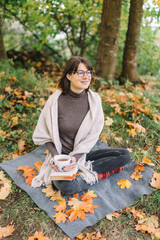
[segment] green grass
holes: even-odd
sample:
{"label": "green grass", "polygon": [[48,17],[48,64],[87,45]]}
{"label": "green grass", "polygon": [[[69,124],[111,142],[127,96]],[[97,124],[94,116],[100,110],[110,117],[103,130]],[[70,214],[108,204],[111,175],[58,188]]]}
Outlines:
{"label": "green grass", "polygon": [[[113,124],[110,126],[104,126],[103,132],[108,145],[113,147],[128,148],[132,150],[131,155],[138,162],[142,162],[143,156],[148,156],[155,165],[154,168],[158,173],[160,171],[159,162],[159,153],[155,150],[160,144],[159,140],[160,136],[159,122],[157,118],[159,112],[160,80],[158,79],[154,80],[149,77],[146,77],[148,84],[134,87],[128,83],[124,86],[112,86],[113,95],[109,98],[116,102],[108,102],[104,101],[108,96],[105,88],[99,91],[103,99],[103,107],[105,115],[113,119]],[[5,64],[0,63],[1,89],[0,106],[2,110],[0,114],[0,130],[4,131],[0,138],[1,149],[0,150],[0,158],[1,162],[13,159],[13,154],[18,153],[22,155],[32,150],[36,147],[32,141],[32,135],[38,119],[40,112],[43,107],[41,102],[48,99],[51,94],[56,83],[47,76],[41,76],[34,73],[33,69],[28,71],[24,69],[15,69],[9,61]],[[37,231],[43,231],[45,236],[55,240],[61,240],[66,236],[58,226],[50,219],[46,213],[38,208],[29,196],[12,181],[12,192],[5,200],[0,202],[0,213],[1,215],[0,226],[6,226],[12,223],[16,229],[12,236],[6,238],[12,240],[26,239]],[[113,222],[104,218],[95,225],[84,229],[83,233],[95,232],[98,228],[102,235],[108,240],[113,240],[117,239],[122,240],[150,240],[151,236],[146,233],[136,232],[135,227],[136,223],[131,214],[124,211],[119,218],[113,218]],[[143,211],[149,216],[156,215],[160,218],[160,192],[156,190],[153,194],[141,197],[135,202],[134,207]],[[146,129],[145,133],[139,132],[133,137],[126,131],[130,128],[125,121],[137,122]],[[20,152],[18,152],[18,140],[22,138],[25,142],[25,148]],[[120,104],[122,114],[118,114],[110,104]],[[136,110],[138,105],[143,109],[148,106],[150,108],[148,113]],[[18,118],[17,124],[12,126],[14,117]],[[129,97],[124,101],[120,101],[120,96]],[[21,92],[19,96],[16,94],[15,89]],[[12,91],[5,90],[9,85]],[[26,98],[25,91],[30,92]],[[115,138],[123,138],[119,141]],[[12,80],[16,77],[16,81]]]}

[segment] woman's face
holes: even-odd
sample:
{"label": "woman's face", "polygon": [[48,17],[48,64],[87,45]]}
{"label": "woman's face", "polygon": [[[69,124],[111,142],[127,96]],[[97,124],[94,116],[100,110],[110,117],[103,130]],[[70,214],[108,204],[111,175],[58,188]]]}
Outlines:
{"label": "woman's face", "polygon": [[[80,93],[84,90],[88,88],[90,85],[92,76],[91,76],[90,72],[87,68],[85,64],[81,63],[78,65],[77,72],[75,73],[67,74],[67,77],[70,82],[70,88],[73,92]],[[85,75],[84,73],[85,71]]]}

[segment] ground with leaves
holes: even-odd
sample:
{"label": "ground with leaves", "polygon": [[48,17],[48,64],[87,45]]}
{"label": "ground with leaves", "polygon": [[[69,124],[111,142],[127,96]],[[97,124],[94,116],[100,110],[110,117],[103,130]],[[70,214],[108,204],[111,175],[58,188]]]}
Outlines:
{"label": "ground with leaves", "polygon": [[[122,147],[126,148],[131,152],[132,158],[136,160],[138,164],[150,164],[155,170],[155,174],[160,172],[159,163],[160,142],[159,144],[160,134],[159,126],[160,116],[159,112],[160,82],[158,78],[150,77],[141,77],[142,84],[134,87],[129,81],[123,86],[114,85],[109,89],[100,89],[99,92],[103,101],[103,106],[105,114],[105,124],[101,139],[113,147]],[[0,139],[1,143],[0,156],[1,162],[7,161],[31,151],[36,147],[32,141],[32,135],[40,112],[49,96],[54,92],[56,87],[55,83],[57,76],[53,80],[46,74],[42,76],[36,74],[33,68],[28,71],[24,69],[16,69],[9,63],[0,66],[0,78],[1,82],[0,105],[2,109],[0,116]],[[61,239],[68,240],[67,236],[57,226],[45,213],[36,206],[29,196],[12,182],[8,175],[0,173],[4,183],[1,182],[1,191],[5,184],[7,190],[4,194],[0,204],[0,219],[1,232],[5,232],[10,231],[12,235],[6,239],[13,239],[11,240],[24,239],[24,240],[31,239]],[[108,239],[106,240],[123,239],[131,240],[135,239],[159,239],[158,234],[156,238],[157,219],[160,219],[160,195],[157,190],[153,194],[146,196],[142,196],[134,205],[101,220],[95,226],[86,228],[76,239]],[[143,174],[142,169],[133,173],[133,178],[139,179]],[[122,181],[120,187],[128,183]],[[149,222],[150,228],[144,227]],[[76,197],[75,202],[80,204]],[[63,202],[60,207],[65,207]],[[69,206],[73,206],[71,201]],[[13,188],[10,194],[10,188]],[[24,172],[26,170],[20,169]]]}

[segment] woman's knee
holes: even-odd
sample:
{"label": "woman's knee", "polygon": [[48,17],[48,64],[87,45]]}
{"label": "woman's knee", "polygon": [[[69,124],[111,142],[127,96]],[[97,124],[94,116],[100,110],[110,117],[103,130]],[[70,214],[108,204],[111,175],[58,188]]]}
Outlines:
{"label": "woman's knee", "polygon": [[121,153],[123,156],[125,163],[126,164],[130,162],[131,162],[131,157],[130,152],[126,149],[121,149]]}
{"label": "woman's knee", "polygon": [[88,186],[88,185],[80,176],[78,177],[74,180],[70,181],[53,181],[53,184],[64,194],[68,194],[66,195],[77,193],[87,188]]}
{"label": "woman's knee", "polygon": [[58,180],[60,181],[53,181],[53,183],[56,187],[58,189],[64,194],[73,194],[75,189],[74,189],[75,187],[73,183],[73,181],[62,181]]}

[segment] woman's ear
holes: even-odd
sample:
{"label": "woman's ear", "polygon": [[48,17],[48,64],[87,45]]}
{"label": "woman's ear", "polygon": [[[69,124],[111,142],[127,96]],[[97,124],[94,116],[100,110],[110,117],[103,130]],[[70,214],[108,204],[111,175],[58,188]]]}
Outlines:
{"label": "woman's ear", "polygon": [[68,72],[66,76],[69,81],[70,81],[70,74]]}

